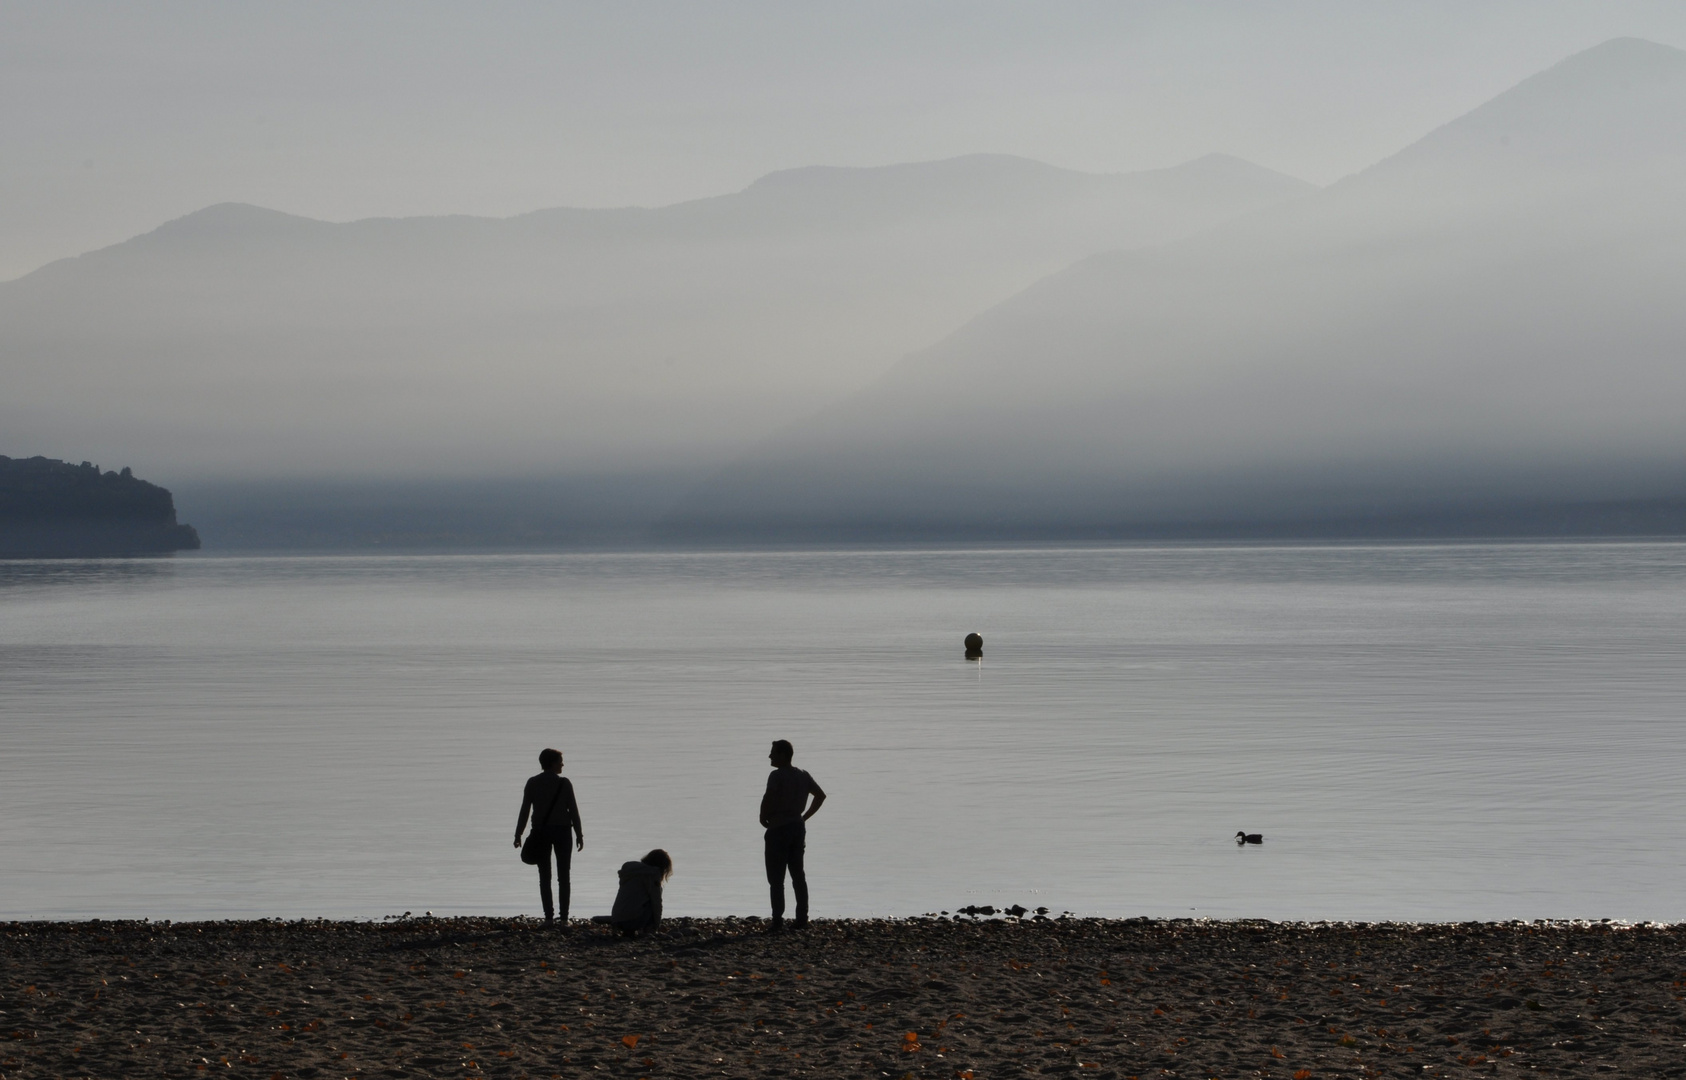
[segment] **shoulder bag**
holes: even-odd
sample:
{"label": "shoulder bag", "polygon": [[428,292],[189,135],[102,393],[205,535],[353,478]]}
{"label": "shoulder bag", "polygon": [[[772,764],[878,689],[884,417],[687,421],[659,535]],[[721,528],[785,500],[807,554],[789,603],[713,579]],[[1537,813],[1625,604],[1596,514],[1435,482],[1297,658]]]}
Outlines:
{"label": "shoulder bag", "polygon": [[566,781],[559,779],[558,789],[550,803],[542,819],[534,819],[533,826],[520,850],[521,862],[531,865],[537,865],[548,856],[547,848],[550,841],[547,831],[551,815],[559,799]]}

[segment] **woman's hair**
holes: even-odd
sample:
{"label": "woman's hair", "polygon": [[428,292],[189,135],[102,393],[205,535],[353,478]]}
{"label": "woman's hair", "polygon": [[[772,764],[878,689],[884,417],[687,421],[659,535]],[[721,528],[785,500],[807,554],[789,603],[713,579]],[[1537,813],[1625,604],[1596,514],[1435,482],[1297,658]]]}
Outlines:
{"label": "woman's hair", "polygon": [[560,766],[562,761],[562,752],[553,748],[548,748],[541,751],[539,755],[539,760],[541,767],[547,769],[553,766]]}
{"label": "woman's hair", "polygon": [[672,876],[673,868],[672,860],[666,851],[662,849],[654,849],[645,855],[640,861],[645,864],[661,868],[663,870],[662,881],[665,882]]}

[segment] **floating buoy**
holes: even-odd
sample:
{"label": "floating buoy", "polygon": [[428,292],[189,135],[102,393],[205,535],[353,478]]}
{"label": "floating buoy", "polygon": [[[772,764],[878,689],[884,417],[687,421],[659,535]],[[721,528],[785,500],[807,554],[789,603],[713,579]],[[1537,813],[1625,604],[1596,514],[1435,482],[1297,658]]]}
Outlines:
{"label": "floating buoy", "polygon": [[982,636],[974,632],[968,634],[964,640],[965,655],[967,659],[981,659],[983,652],[983,641]]}

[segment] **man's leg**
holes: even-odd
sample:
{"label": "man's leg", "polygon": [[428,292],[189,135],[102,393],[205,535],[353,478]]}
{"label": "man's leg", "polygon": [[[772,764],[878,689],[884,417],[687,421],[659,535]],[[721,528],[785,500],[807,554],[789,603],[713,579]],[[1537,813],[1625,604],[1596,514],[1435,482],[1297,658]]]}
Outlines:
{"label": "man's leg", "polygon": [[809,897],[804,867],[805,845],[805,826],[791,830],[793,834],[786,850],[786,858],[795,900],[795,925],[801,927],[807,925],[809,908]]}
{"label": "man's leg", "polygon": [[554,912],[551,891],[551,851],[550,846],[547,842],[540,850],[541,857],[538,864],[539,880],[543,912],[547,923],[551,922],[554,916]]}
{"label": "man's leg", "polygon": [[784,888],[784,879],[786,867],[786,858],[779,829],[769,829],[765,835],[765,861],[767,877],[770,889],[772,917],[775,924],[781,924],[785,907]]}
{"label": "man's leg", "polygon": [[554,844],[558,874],[557,889],[557,916],[562,925],[566,926],[569,916],[571,893],[571,857],[573,850],[570,834],[564,834],[564,838]]}

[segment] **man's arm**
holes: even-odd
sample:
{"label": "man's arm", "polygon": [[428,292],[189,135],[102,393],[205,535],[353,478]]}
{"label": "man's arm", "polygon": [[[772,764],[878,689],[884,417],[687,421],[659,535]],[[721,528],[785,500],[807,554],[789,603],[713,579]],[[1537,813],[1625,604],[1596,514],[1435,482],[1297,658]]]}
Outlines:
{"label": "man's arm", "polygon": [[521,835],[527,823],[532,808],[531,789],[524,789],[523,800],[519,813],[518,820],[515,830],[514,847],[521,847]]}
{"label": "man's arm", "polygon": [[813,797],[812,802],[803,817],[804,821],[812,817],[826,800],[826,794],[813,779],[808,776],[809,790]]}
{"label": "man's arm", "polygon": [[573,788],[570,781],[564,778],[563,782],[566,786],[564,790],[564,795],[568,813],[576,835],[576,850],[583,851],[583,826],[581,821]]}

